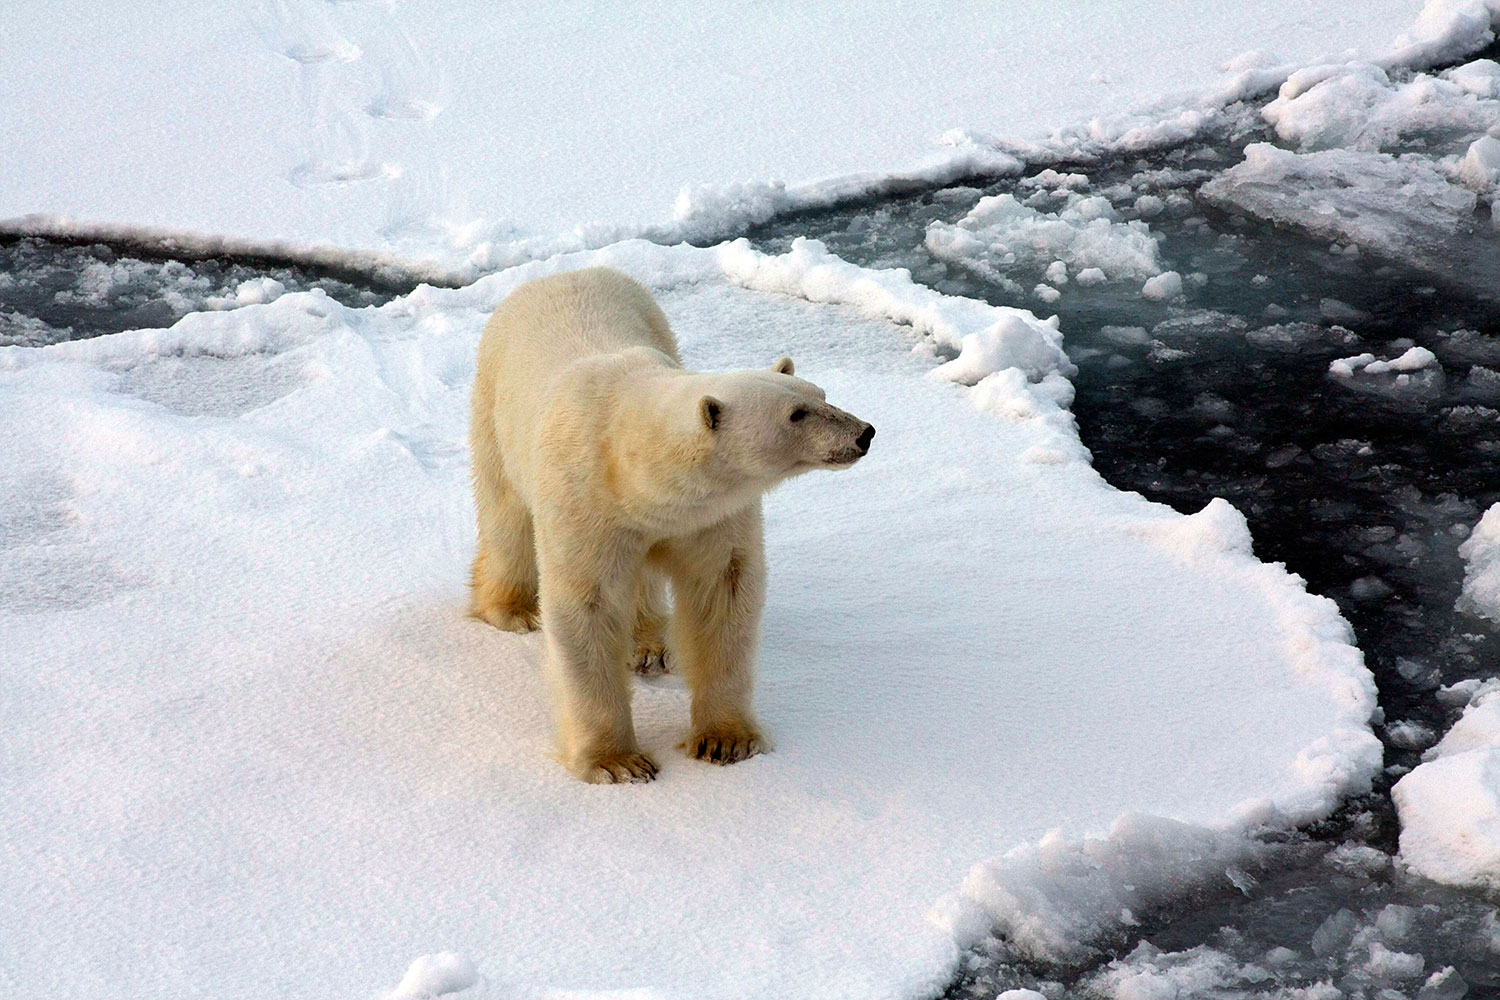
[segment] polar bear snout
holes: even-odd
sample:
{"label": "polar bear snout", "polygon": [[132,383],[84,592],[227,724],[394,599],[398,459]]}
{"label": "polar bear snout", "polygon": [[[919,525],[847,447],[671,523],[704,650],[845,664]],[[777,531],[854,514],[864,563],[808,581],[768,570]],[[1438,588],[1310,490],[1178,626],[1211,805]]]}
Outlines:
{"label": "polar bear snout", "polygon": [[829,466],[837,468],[851,465],[868,453],[875,433],[873,425],[838,410],[842,418],[838,443],[831,449],[826,460]]}

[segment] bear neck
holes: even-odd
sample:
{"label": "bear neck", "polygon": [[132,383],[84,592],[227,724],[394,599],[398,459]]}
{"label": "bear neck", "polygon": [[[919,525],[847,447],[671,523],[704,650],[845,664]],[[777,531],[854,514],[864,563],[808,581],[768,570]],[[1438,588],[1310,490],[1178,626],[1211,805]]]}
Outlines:
{"label": "bear neck", "polygon": [[620,393],[605,436],[604,479],[622,515],[634,527],[652,536],[667,537],[700,531],[751,505],[772,485],[752,481],[716,459],[714,432],[703,424],[699,403],[703,395],[712,395],[711,378],[672,367],[643,372],[637,371]]}

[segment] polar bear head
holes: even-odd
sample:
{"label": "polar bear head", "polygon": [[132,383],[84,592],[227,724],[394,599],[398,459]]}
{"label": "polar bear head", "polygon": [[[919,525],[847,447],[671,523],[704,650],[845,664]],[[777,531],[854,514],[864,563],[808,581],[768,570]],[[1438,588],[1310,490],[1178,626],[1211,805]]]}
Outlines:
{"label": "polar bear head", "polygon": [[795,376],[791,358],[780,358],[768,370],[736,372],[712,377],[698,401],[698,417],[712,446],[708,465],[722,475],[765,490],[788,478],[816,469],[839,469],[851,466],[868,452],[875,430],[872,425],[828,403],[823,389]]}

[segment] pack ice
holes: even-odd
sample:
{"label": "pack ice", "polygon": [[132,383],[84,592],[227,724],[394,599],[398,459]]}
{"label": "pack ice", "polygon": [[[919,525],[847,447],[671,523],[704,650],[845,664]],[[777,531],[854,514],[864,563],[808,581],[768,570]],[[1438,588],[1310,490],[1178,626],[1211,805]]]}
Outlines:
{"label": "pack ice", "polygon": [[[0,989],[10,995],[281,997],[464,995],[492,997],[900,998],[939,990],[973,936],[998,925],[1040,957],[1074,953],[1168,886],[1223,877],[1250,828],[1319,817],[1378,768],[1371,680],[1334,605],[1253,556],[1243,519],[1223,501],[1189,517],[1108,487],[1091,468],[1073,427],[1059,331],[1028,313],[940,295],[895,272],[861,271],[808,242],[773,258],[736,243],[709,250],[633,243],[498,273],[461,290],[420,289],[381,307],[350,309],[315,291],[83,342],[0,350],[0,722],[4,727]],[[686,691],[671,677],[635,692],[641,741],[664,766],[651,787],[586,787],[552,762],[537,638],[506,635],[463,616],[473,525],[463,441],[473,354],[487,313],[519,282],[562,267],[621,266],[657,290],[693,366],[761,366],[782,353],[881,429],[881,446],[847,475],[798,479],[767,500],[770,582],[759,707],[778,742],[775,752],[726,769],[689,760],[673,749],[686,724]],[[963,353],[963,367],[935,369],[934,356]]]}

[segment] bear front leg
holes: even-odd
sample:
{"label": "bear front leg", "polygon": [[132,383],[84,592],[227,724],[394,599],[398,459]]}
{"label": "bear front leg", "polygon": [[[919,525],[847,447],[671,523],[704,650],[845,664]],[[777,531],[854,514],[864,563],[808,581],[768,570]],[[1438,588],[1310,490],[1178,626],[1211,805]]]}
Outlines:
{"label": "bear front leg", "polygon": [[753,688],[765,583],[761,512],[759,503],[692,537],[673,541],[667,555],[674,583],[673,651],[692,693],[690,734],[681,746],[692,757],[720,764],[735,763],[769,748],[753,712]]}
{"label": "bear front leg", "polygon": [[639,749],[633,727],[628,656],[631,647],[637,595],[634,576],[622,580],[613,568],[621,565],[619,554],[601,553],[599,544],[551,544],[542,539],[541,600],[544,643],[544,666],[554,701],[560,762],[575,776],[589,783],[646,782],[655,777],[658,765]]}

